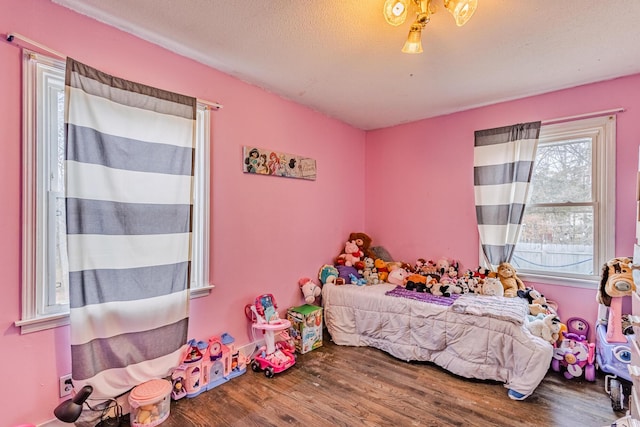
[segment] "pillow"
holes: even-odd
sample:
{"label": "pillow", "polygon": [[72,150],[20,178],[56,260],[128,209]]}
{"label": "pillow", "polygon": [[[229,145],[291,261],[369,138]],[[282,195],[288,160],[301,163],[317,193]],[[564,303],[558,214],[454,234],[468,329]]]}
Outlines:
{"label": "pillow", "polygon": [[384,247],[380,246],[375,246],[370,248],[371,252],[375,253],[375,257],[381,259],[386,262],[390,262],[394,260],[393,259],[389,253]]}

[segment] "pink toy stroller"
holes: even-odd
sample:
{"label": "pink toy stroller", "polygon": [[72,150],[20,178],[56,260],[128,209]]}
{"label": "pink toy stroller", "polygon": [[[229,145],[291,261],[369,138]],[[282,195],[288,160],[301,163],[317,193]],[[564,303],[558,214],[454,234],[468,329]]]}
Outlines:
{"label": "pink toy stroller", "polygon": [[584,319],[574,317],[567,320],[567,332],[562,333],[564,338],[558,347],[554,349],[552,364],[552,369],[557,372],[564,371],[565,378],[569,379],[581,377],[583,375],[587,381],[595,381],[596,377],[595,360],[595,344],[587,341],[590,327]]}
{"label": "pink toy stroller", "polygon": [[270,378],[294,365],[296,361],[295,353],[288,345],[282,344],[276,345],[275,338],[275,334],[288,331],[291,325],[290,321],[284,319],[280,319],[276,310],[277,306],[273,295],[269,294],[265,294],[256,298],[255,305],[248,304],[245,308],[245,315],[253,322],[252,327],[255,329],[264,331],[265,345],[259,349],[260,351],[254,358],[250,366],[254,372],[264,371],[266,377]]}

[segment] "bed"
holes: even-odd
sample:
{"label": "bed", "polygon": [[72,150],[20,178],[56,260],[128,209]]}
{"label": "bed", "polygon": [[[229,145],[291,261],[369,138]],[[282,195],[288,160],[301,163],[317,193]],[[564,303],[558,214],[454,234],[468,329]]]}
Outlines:
{"label": "bed", "polygon": [[503,382],[510,397],[518,400],[526,398],[535,390],[549,369],[553,351],[552,345],[540,338],[532,335],[526,327],[528,308],[525,299],[463,294],[448,298],[422,294],[386,283],[371,286],[339,285],[326,283],[322,291],[325,323],[333,341],[339,345],[375,347],[405,361],[429,361],[461,377]]}

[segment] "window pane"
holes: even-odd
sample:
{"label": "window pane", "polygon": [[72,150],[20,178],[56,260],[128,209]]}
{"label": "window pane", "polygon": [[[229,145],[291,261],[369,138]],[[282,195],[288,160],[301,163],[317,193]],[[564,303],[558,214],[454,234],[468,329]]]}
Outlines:
{"label": "window pane", "polygon": [[535,207],[527,208],[523,222],[520,238],[511,263],[519,270],[533,270],[541,272],[594,275],[594,211],[592,206],[581,206],[579,207]]}
{"label": "window pane", "polygon": [[51,140],[56,141],[56,145],[51,147],[53,160],[55,161],[55,173],[52,172],[51,181],[52,202],[56,204],[54,208],[55,214],[55,300],[51,305],[64,305],[69,303],[68,276],[68,262],[66,242],[66,208],[64,194],[64,152],[65,146],[64,123],[64,90],[58,90],[56,102],[57,104],[57,116],[55,119],[57,126],[56,138]]}
{"label": "window pane", "polygon": [[541,203],[592,202],[592,142],[590,137],[571,141],[564,141],[560,143],[553,143],[539,144],[536,156],[536,160],[530,188],[530,203],[537,204]]}

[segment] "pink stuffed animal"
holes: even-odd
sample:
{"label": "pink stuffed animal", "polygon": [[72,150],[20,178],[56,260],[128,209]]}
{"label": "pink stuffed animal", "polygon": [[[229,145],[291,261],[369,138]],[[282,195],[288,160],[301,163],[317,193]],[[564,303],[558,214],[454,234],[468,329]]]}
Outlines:
{"label": "pink stuffed animal", "polygon": [[349,266],[353,266],[356,262],[360,261],[362,256],[363,256],[363,252],[359,248],[355,240],[345,242],[345,249],[343,254],[339,255],[338,259],[344,259],[344,265]]}
{"label": "pink stuffed animal", "polygon": [[404,286],[404,281],[409,275],[410,274],[406,269],[402,268],[397,268],[391,271],[390,271],[387,278],[387,282],[393,284],[401,286]]}

